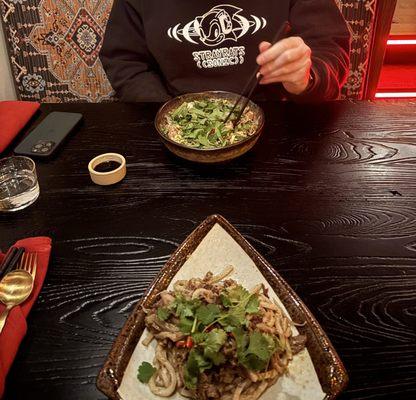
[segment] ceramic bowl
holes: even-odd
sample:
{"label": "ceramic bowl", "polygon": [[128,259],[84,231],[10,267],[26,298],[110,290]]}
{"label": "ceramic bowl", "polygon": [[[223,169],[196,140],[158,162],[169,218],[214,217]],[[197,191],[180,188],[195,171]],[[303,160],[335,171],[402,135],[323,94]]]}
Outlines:
{"label": "ceramic bowl", "polygon": [[157,113],[155,121],[155,126],[161,140],[167,149],[179,157],[194,162],[208,164],[222,163],[236,158],[241,156],[253,148],[263,131],[265,120],[264,112],[260,107],[251,101],[247,105],[255,112],[259,122],[255,133],[249,137],[239,142],[221,148],[205,149],[193,148],[176,142],[168,137],[163,131],[163,127],[165,123],[167,114],[178,107],[185,101],[190,101],[201,100],[209,98],[214,98],[227,99],[234,103],[238,100],[239,95],[230,92],[212,91],[206,91],[208,92],[194,93],[182,95],[171,100],[164,104]]}

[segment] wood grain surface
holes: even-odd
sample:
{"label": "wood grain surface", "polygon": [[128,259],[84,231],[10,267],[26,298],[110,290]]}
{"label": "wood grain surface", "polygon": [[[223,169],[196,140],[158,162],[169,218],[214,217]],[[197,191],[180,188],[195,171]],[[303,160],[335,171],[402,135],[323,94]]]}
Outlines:
{"label": "wood grain surface", "polygon": [[391,34],[396,35],[416,35],[416,0],[397,0],[397,4],[395,12],[391,29]]}
{"label": "wood grain surface", "polygon": [[[28,334],[9,375],[5,399],[104,400],[94,385],[96,377],[116,336],[133,306],[176,247],[207,215],[219,213],[233,223],[295,289],[326,331],[344,362],[350,376],[350,384],[340,399],[415,399],[416,393],[416,103],[392,102],[341,102],[312,106],[288,104],[262,104],[268,124],[257,146],[247,155],[229,164],[205,167],[184,162],[169,154],[158,140],[152,124],[158,105],[106,104],[43,105],[41,118],[53,110],[84,113],[84,125],[65,144],[53,160],[36,162],[42,195],[32,207],[15,214],[0,214],[0,246],[4,249],[23,236],[48,235],[53,238],[53,255],[43,291],[28,320]],[[109,151],[122,153],[127,158],[128,172],[124,181],[112,187],[98,187],[91,183],[87,169],[88,161],[96,155]]]}

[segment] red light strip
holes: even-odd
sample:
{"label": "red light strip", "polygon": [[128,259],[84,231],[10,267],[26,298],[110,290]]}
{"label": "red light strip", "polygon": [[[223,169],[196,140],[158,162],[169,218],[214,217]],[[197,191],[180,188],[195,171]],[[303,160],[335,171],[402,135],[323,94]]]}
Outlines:
{"label": "red light strip", "polygon": [[376,98],[411,98],[416,97],[416,92],[379,92],[381,93],[376,93]]}
{"label": "red light strip", "polygon": [[389,39],[387,42],[388,45],[416,45],[416,39]]}

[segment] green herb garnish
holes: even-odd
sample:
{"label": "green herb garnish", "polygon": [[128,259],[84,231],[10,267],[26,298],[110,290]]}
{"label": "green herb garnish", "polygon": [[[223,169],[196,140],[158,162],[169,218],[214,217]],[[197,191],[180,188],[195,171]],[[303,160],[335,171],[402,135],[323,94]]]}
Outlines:
{"label": "green herb garnish", "polygon": [[[235,130],[231,122],[224,123],[232,109],[234,104],[230,101],[225,99],[209,99],[182,103],[179,107],[169,114],[168,114],[166,126],[164,128],[166,134],[172,139],[189,147],[204,148],[214,148],[223,147],[241,141],[254,133],[257,126],[257,121],[249,117],[250,109],[248,108],[243,115],[240,123]],[[240,109],[235,109],[233,116],[235,118]]]}
{"label": "green herb garnish", "polygon": [[149,382],[151,378],[157,370],[157,369],[153,367],[150,363],[146,362],[144,362],[139,366],[138,371],[137,377],[141,383],[147,383]]}
{"label": "green herb garnish", "polygon": [[236,331],[235,335],[237,344],[237,352],[239,363],[246,367],[248,370],[261,371],[266,369],[272,356],[277,348],[277,342],[269,335],[255,331],[249,335],[240,331]]}
{"label": "green herb garnish", "polygon": [[157,316],[160,320],[165,321],[168,319],[171,314],[171,312],[168,308],[160,307],[157,310]]}
{"label": "green herb garnish", "polygon": [[218,306],[219,305],[213,304],[209,304],[206,306],[200,306],[196,311],[196,316],[200,322],[201,322],[205,325],[208,325],[212,323],[216,318],[218,318],[221,313],[221,311]]}
{"label": "green herb garnish", "polygon": [[201,301],[198,299],[191,300],[187,300],[186,298],[181,295],[176,295],[175,300],[172,306],[172,307],[175,311],[176,316],[179,317],[194,317],[197,308],[201,306]]}
{"label": "green herb garnish", "polygon": [[[179,328],[182,333],[189,334],[195,330],[195,325],[196,323],[195,318],[196,310],[200,307],[202,303],[199,299],[187,300],[184,296],[180,295],[176,295],[173,303],[170,307],[170,312],[173,312],[179,319]],[[158,310],[158,317],[159,313],[160,308]],[[162,310],[162,317],[164,313]]]}
{"label": "green herb garnish", "polygon": [[235,328],[247,325],[248,322],[246,318],[246,314],[256,314],[259,310],[259,300],[257,295],[251,293],[240,285],[223,292],[221,295],[221,301],[226,310],[221,313],[219,317],[210,324],[206,329],[217,323],[221,324],[227,332],[231,332]]}
{"label": "green herb garnish", "polygon": [[189,389],[195,389],[197,385],[199,375],[204,371],[212,368],[212,363],[204,358],[200,351],[193,348],[189,354],[187,362],[185,366],[184,372],[184,376],[185,386]]}
{"label": "green herb garnish", "polygon": [[206,338],[202,345],[204,348],[204,358],[211,360],[213,364],[217,366],[225,362],[225,356],[219,351],[224,344],[227,338],[227,335],[225,331],[220,329],[214,329],[206,335]]}

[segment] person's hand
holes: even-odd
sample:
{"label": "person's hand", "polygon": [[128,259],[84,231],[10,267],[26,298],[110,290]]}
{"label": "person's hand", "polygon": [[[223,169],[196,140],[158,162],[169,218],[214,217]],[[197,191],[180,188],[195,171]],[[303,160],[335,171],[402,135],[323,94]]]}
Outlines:
{"label": "person's hand", "polygon": [[306,90],[309,84],[311,64],[311,50],[300,37],[292,37],[281,40],[273,46],[267,42],[262,42],[259,46],[260,54],[257,58],[257,62],[261,67],[260,73],[264,76],[260,84],[267,84],[281,82],[288,92],[296,95],[300,94]]}

